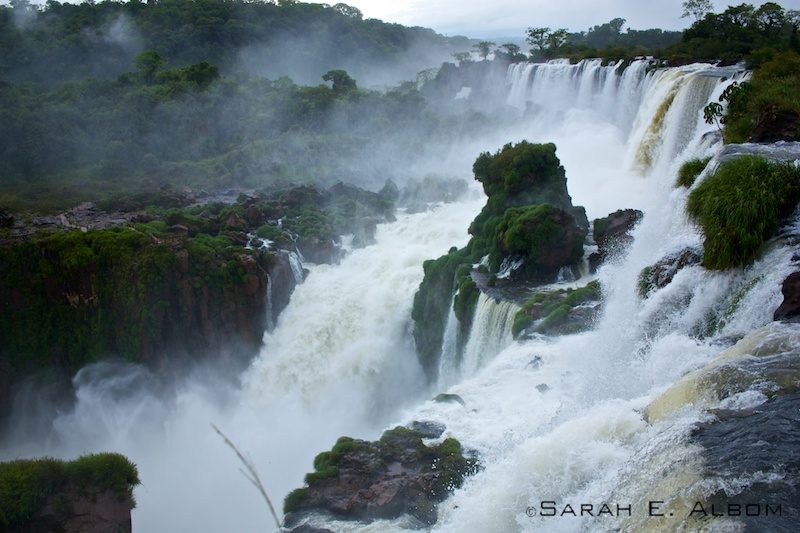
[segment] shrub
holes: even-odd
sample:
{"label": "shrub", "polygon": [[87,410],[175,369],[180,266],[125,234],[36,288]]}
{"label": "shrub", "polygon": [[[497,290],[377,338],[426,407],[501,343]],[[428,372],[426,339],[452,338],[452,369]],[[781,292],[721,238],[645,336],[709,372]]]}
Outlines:
{"label": "shrub", "polygon": [[678,177],[676,182],[676,186],[681,187],[691,187],[696,179],[708,164],[711,158],[706,158],[704,159],[693,159],[686,162],[681,166],[678,172]]}
{"label": "shrub", "polygon": [[790,214],[800,199],[800,168],[788,163],[775,163],[753,156],[743,156],[724,163],[715,173],[707,178],[691,192],[687,204],[687,211],[690,217],[700,224],[705,235],[703,265],[711,269],[722,269],[746,265],[754,259],[763,243],[776,232],[782,219]]}
{"label": "shrub", "polygon": [[132,491],[134,487],[140,483],[136,467],[124,456],[114,453],[102,453],[84,456],[69,462],[48,458],[21,460],[0,463],[0,527],[1,531],[23,529],[26,522],[46,503],[48,498],[67,486],[74,487],[81,493],[92,494],[108,490],[114,492],[122,501],[127,500],[134,506]]}

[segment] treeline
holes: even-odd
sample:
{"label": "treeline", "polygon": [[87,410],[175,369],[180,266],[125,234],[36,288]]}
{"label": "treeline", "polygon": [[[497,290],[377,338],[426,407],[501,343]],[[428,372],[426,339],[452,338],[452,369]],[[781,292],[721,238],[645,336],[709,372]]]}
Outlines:
{"label": "treeline", "polygon": [[763,49],[800,51],[798,32],[800,25],[800,11],[787,10],[773,2],[767,2],[757,8],[749,4],[731,6],[721,13],[711,13],[711,3],[704,0],[689,0],[683,3],[686,16],[692,16],[696,19],[690,27],[681,33],[656,29],[623,31],[625,19],[615,18],[604,24],[594,26],[586,32],[571,33],[564,29],[553,29],[546,27],[528,27],[526,41],[531,46],[528,59],[541,60],[565,56],[575,61],[590,57],[597,57],[609,60],[630,59],[639,56],[654,56],[668,61],[674,65],[696,62],[720,61],[729,64],[746,59],[755,64],[768,55]]}
{"label": "treeline", "polygon": [[344,70],[333,70],[325,75],[330,84],[299,86],[286,77],[273,80],[251,75],[221,76],[214,65],[204,62],[168,70],[157,52],[145,52],[136,57],[137,69],[112,80],[86,79],[46,90],[38,86],[0,84],[0,204],[7,209],[63,209],[81,201],[96,200],[172,185],[215,190],[230,187],[261,188],[278,184],[310,182],[328,184],[341,180],[379,188],[389,177],[403,181],[411,171],[412,164],[462,132],[479,131],[487,125],[485,116],[448,116],[432,111],[413,83],[406,83],[385,92],[362,90]]}
{"label": "treeline", "polygon": [[155,50],[177,67],[204,61],[219,65],[224,74],[242,70],[272,77],[288,75],[300,83],[314,82],[322,73],[334,68],[344,68],[360,79],[375,71],[388,72],[404,63],[410,63],[408,78],[422,68],[437,64],[457,48],[469,47],[469,41],[466,37],[447,38],[425,28],[410,27],[364,18],[358,9],[341,3],[332,6],[291,1],[205,0],[139,0],[66,3],[50,0],[41,8],[23,0],[13,0],[10,6],[0,6],[0,77],[6,80],[39,82],[53,84],[90,77],[114,77],[124,72],[136,54],[146,50]]}

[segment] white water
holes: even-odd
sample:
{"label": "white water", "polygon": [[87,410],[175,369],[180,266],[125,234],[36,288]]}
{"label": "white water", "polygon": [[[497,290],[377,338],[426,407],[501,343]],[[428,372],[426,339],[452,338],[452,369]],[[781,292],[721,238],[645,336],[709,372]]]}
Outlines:
{"label": "white water", "polygon": [[462,365],[463,375],[468,376],[473,374],[513,341],[511,332],[514,316],[520,308],[515,303],[506,301],[498,301],[482,292],[478,299],[468,341],[465,347]]}
{"label": "white water", "polygon": [[[152,378],[139,369],[94,367],[81,375],[77,409],[58,417],[49,441],[16,441],[2,456],[53,454],[66,457],[97,450],[116,450],[129,455],[139,466],[144,485],[136,490],[135,531],[265,531],[271,522],[256,491],[238,474],[236,459],[207,425],[214,421],[251,456],[275,501],[300,484],[314,456],[344,434],[373,438],[392,421],[438,420],[468,448],[478,451],[483,469],[441,506],[436,530],[466,532],[531,530],[544,531],[604,530],[622,527],[615,521],[529,518],[524,509],[542,499],[576,503],[670,498],[673,483],[691,483],[688,472],[675,467],[679,460],[696,467],[696,452],[686,445],[687,427],[702,414],[692,406],[665,420],[649,425],[640,414],[654,398],[687,372],[701,367],[721,351],[712,338],[700,341],[695,334],[710,314],[726,313],[726,322],[717,335],[744,334],[768,322],[779,300],[779,283],[791,270],[789,249],[778,245],[745,272],[710,273],[697,266],[681,270],[670,285],[641,302],[635,291],[639,271],[668,253],[701,243],[700,235],[683,214],[687,191],[673,188],[676,167],[690,157],[711,155],[718,147],[700,141],[713,127],[702,122],[701,106],[724,90],[725,83],[702,74],[708,68],[695,66],[646,74],[646,62],[636,62],[619,75],[618,69],[589,61],[575,67],[562,63],[512,66],[508,102],[524,110],[528,101],[536,103],[526,127],[483,149],[496,150],[502,142],[523,139],[556,142],[575,204],[585,205],[591,218],[628,206],[646,211],[627,256],[598,272],[605,299],[603,315],[594,331],[558,338],[511,343],[509,329],[514,309],[482,297],[461,365],[445,357],[442,383],[467,404],[427,402],[407,329],[413,295],[422,277],[421,263],[467,241],[466,227],[481,207],[482,200],[442,206],[431,212],[399,216],[396,223],[379,226],[374,246],[353,251],[337,266],[315,266],[265,339],[266,349],[244,376],[241,391],[217,390],[209,376],[189,376],[186,386],[166,402],[146,385]],[[399,528],[400,521],[368,525],[334,523],[334,530],[384,531]],[[455,354],[456,323],[449,317],[444,354]]]}

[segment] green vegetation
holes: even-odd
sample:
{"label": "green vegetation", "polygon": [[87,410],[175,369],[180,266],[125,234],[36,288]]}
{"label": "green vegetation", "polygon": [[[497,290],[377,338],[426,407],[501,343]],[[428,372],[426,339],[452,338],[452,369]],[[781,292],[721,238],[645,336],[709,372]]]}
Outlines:
{"label": "green vegetation", "polygon": [[693,159],[686,162],[681,166],[678,173],[678,177],[676,182],[676,186],[681,187],[691,187],[696,179],[708,164],[711,158],[706,158],[704,159]]}
{"label": "green vegetation", "polygon": [[299,183],[331,184],[343,178],[372,184],[376,176],[405,176],[403,163],[444,141],[452,142],[453,131],[479,131],[488,117],[473,115],[456,118],[432,111],[412,81],[383,92],[358,89],[356,82],[380,67],[396,66],[401,59],[424,66],[438,63],[456,47],[470,44],[467,38],[447,38],[421,28],[410,28],[355,16],[349,6],[224,0],[131,2],[48,3],[40,9],[23,1],[0,7],[0,190],[0,206],[13,211],[59,212],[85,200],[109,204],[152,194],[167,185],[203,189],[279,187]]}
{"label": "green vegetation", "polygon": [[338,439],[331,451],[327,452],[322,452],[316,456],[313,462],[314,472],[308,473],[305,477],[305,482],[309,485],[321,480],[338,476],[339,471],[338,464],[343,454],[358,449],[360,441],[344,436]]}
{"label": "green vegetation", "polygon": [[751,142],[772,142],[780,140],[800,140],[800,55],[792,51],[778,52],[770,50],[764,54],[765,59],[755,71],[750,81],[732,86],[719,98],[728,102],[727,114],[720,120],[724,125],[723,131],[726,142],[732,143]]}
{"label": "green vegetation", "polygon": [[[152,51],[180,66],[207,61],[224,67],[224,74],[246,70],[271,77],[304,75],[313,79],[334,68],[343,68],[360,76],[372,68],[386,68],[409,58],[445,58],[457,48],[469,47],[470,41],[464,37],[446,37],[420,27],[407,27],[364,18],[358,9],[339,2],[333,6],[290,1],[270,2],[239,0],[208,0],[189,2],[181,0],[161,0],[154,2],[132,1],[85,3],[50,2],[38,9],[33,2],[16,1],[10,6],[0,6],[0,64],[5,75],[14,80],[55,83],[84,78],[115,78],[141,51]],[[152,55],[140,65],[147,71],[154,72],[161,65]]]}
{"label": "green vegetation", "polygon": [[496,230],[496,238],[500,243],[500,248],[506,255],[518,254],[526,258],[526,267],[546,266],[552,268],[550,256],[557,250],[563,247],[565,242],[571,246],[570,256],[565,260],[558,258],[560,264],[571,264],[580,260],[583,250],[583,240],[574,238],[576,225],[573,217],[561,210],[548,204],[539,204],[530,206],[506,209],[501,221]]}
{"label": "green vegetation", "polygon": [[571,310],[584,303],[600,301],[601,291],[598,281],[594,281],[578,289],[569,288],[546,292],[537,292],[524,302],[522,308],[516,313],[512,327],[512,334],[516,338],[526,329],[538,320],[542,320],[535,330],[539,333],[570,333],[586,329],[590,324],[586,321],[577,321],[568,324],[568,318]]}
{"label": "green vegetation", "polygon": [[309,497],[309,489],[306,487],[302,487],[293,490],[284,498],[283,509],[284,515],[298,511],[302,508],[302,503]]}
{"label": "green vegetation", "polygon": [[655,286],[652,280],[653,266],[645,266],[640,272],[637,281],[637,294],[642,298],[646,298],[655,287]]}
{"label": "green vegetation", "polygon": [[488,275],[488,285],[495,286],[498,282],[496,273],[505,258],[523,258],[525,267],[516,274],[529,281],[553,280],[559,268],[576,262],[581,257],[584,234],[573,215],[568,212],[574,210],[567,191],[565,171],[557,156],[555,144],[534,144],[523,141],[515,145],[509,143],[493,154],[488,152],[480,154],[473,166],[475,177],[481,183],[488,197],[486,205],[470,225],[471,240],[463,249],[450,249],[447,255],[423,264],[425,276],[415,297],[412,318],[415,324],[414,335],[418,355],[429,376],[435,375],[450,304],[454,304],[454,312],[459,321],[458,352],[462,349],[467,340],[479,291],[471,276],[472,266],[488,256],[488,267],[478,267]]}
{"label": "green vegetation", "polygon": [[797,50],[797,31],[800,20],[795,12],[787,12],[777,3],[767,2],[757,8],[749,4],[741,4],[729,7],[720,14],[706,13],[695,21],[683,34],[681,42],[666,49],[666,56],[672,64],[681,61],[710,61],[721,60],[727,63],[734,63],[743,59],[757,57],[763,49],[785,50],[793,48]]}
{"label": "green vegetation", "polygon": [[398,464],[412,472],[418,470],[420,475],[431,475],[427,497],[431,505],[441,500],[449,493],[461,486],[465,477],[476,472],[478,465],[475,459],[464,457],[461,444],[455,438],[446,438],[441,443],[430,446],[424,445],[422,433],[402,426],[398,426],[384,432],[379,440],[371,442],[344,437],[339,438],[331,451],[318,454],[314,460],[314,471],[304,476],[307,486],[290,492],[284,501],[284,514],[315,506],[325,507],[326,489],[340,482],[336,479],[343,469],[348,488],[366,488],[380,480],[381,475],[389,469],[389,465]]}
{"label": "green vegetation", "polygon": [[747,59],[751,66],[758,62],[765,50],[800,50],[798,31],[800,16],[797,11],[786,11],[777,3],[767,2],[757,8],[749,4],[730,6],[721,13],[712,13],[712,4],[703,0],[690,0],[684,3],[684,16],[693,18],[693,24],[683,32],[656,29],[636,30],[628,28],[624,31],[625,19],[617,17],[606,23],[594,26],[585,32],[570,33],[566,30],[543,27],[528,28],[526,40],[530,46],[530,59],[537,60],[565,57],[575,62],[587,58],[601,58],[608,61],[630,61],[637,57],[650,56],[665,59],[672,65],[720,61],[730,64]]}
{"label": "green vegetation", "polygon": [[127,501],[134,507],[132,488],[140,483],[136,467],[122,455],[111,453],[104,453],[84,456],[76,460],[67,462],[49,458],[30,460],[18,460],[0,463],[0,527],[4,530],[22,530],[26,522],[53,496],[64,490],[76,490],[80,494],[90,496],[101,492],[112,491],[122,501]]}
{"label": "green vegetation", "polygon": [[245,272],[240,257],[250,254],[224,236],[201,233],[185,239],[170,238],[152,224],[83,232],[75,231],[38,236],[31,240],[0,247],[0,286],[5,297],[0,307],[0,335],[4,340],[0,353],[10,363],[15,376],[47,368],[61,368],[71,373],[91,362],[113,354],[137,361],[145,360],[158,347],[170,341],[170,333],[177,324],[185,324],[187,331],[197,318],[195,306],[203,290],[209,291],[208,311],[217,319],[224,310],[224,295],[244,290]]}
{"label": "green vegetation", "polygon": [[726,162],[712,175],[708,177],[693,190],[688,199],[687,212],[702,227],[705,238],[704,244],[703,265],[711,269],[723,269],[746,265],[755,258],[764,242],[776,232],[782,219],[789,215],[800,200],[800,169],[789,163],[772,163],[758,157],[742,156]]}

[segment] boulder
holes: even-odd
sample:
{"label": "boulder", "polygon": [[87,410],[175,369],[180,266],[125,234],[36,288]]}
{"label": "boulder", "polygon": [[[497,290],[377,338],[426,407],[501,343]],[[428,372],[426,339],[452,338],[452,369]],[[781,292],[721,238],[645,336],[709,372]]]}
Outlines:
{"label": "boulder", "polygon": [[284,503],[284,511],[288,514],[286,522],[290,526],[300,520],[303,512],[322,512],[352,520],[391,519],[407,514],[429,526],[436,521],[436,505],[462,484],[464,478],[477,470],[477,461],[463,456],[461,446],[455,439],[449,438],[437,445],[427,447],[423,442],[423,433],[403,427],[397,427],[384,433],[378,441],[371,442],[341,437],[331,451],[319,454],[314,461],[315,472],[306,475],[307,487],[295,490],[288,495]]}
{"label": "boulder", "polygon": [[593,238],[598,247],[598,251],[589,256],[590,268],[594,272],[600,264],[610,256],[629,246],[632,241],[630,233],[643,216],[641,211],[633,209],[617,210],[603,218],[595,219],[593,225]]}
{"label": "boulder", "polygon": [[342,256],[342,249],[331,239],[322,239],[315,237],[309,238],[300,238],[297,242],[297,247],[305,260],[311,263],[320,264],[334,264],[339,262]]}
{"label": "boulder", "polygon": [[409,429],[417,432],[424,438],[439,438],[444,432],[446,428],[444,424],[431,421],[414,421],[409,424]]}
{"label": "boulder", "polygon": [[640,274],[638,285],[638,290],[640,295],[645,298],[654,290],[664,287],[670,283],[678,271],[687,266],[698,264],[701,262],[701,257],[695,250],[687,248],[677,253],[669,255],[655,263],[654,265],[644,268]]}
{"label": "boulder", "polygon": [[554,280],[560,267],[572,265],[579,261],[582,255],[585,233],[581,231],[572,215],[549,204],[539,204],[530,206],[507,209],[496,231],[497,247],[503,257],[518,256],[524,260],[525,270],[524,274],[530,279],[545,280]]}
{"label": "boulder", "polygon": [[789,275],[784,281],[782,285],[782,293],[784,298],[781,304],[775,311],[773,317],[774,320],[780,320],[795,319],[800,313],[800,272],[796,272]]}

